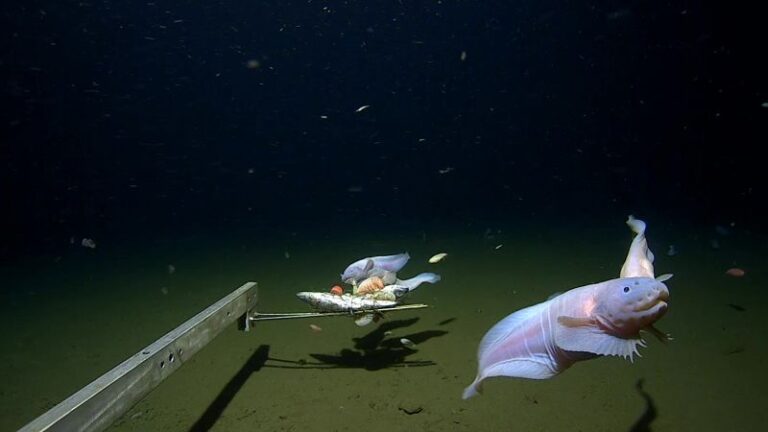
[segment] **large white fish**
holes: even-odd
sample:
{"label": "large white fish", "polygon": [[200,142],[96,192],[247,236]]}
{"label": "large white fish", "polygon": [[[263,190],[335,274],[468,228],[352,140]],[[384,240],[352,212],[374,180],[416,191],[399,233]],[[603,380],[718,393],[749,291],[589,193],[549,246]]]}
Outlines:
{"label": "large white fish", "polygon": [[478,349],[478,373],[473,383],[464,390],[463,398],[467,399],[479,393],[486,378],[500,376],[540,379],[550,378],[570,367],[574,362],[601,356],[620,356],[632,360],[639,346],[645,346],[639,332],[645,329],[661,339],[668,338],[652,325],[665,314],[668,308],[669,290],[663,282],[667,277],[654,278],[651,255],[644,237],[644,225],[630,224],[637,234],[622,270],[622,276],[629,276],[572,289],[549,300],[514,312],[492,327],[483,338]]}

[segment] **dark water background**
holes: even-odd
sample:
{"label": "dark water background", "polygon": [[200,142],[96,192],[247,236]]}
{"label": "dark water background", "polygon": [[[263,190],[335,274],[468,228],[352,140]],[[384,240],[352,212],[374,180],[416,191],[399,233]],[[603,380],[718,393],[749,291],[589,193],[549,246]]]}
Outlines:
{"label": "dark water background", "polygon": [[[451,389],[472,376],[474,347],[483,330],[505,314],[553,291],[615,276],[626,248],[625,216],[631,212],[647,220],[657,233],[657,256],[672,242],[691,252],[682,271],[691,275],[710,265],[716,278],[729,266],[749,264],[750,286],[759,289],[765,261],[765,161],[759,155],[768,139],[764,24],[759,10],[716,2],[580,1],[263,1],[253,2],[43,1],[5,2],[1,8],[0,69],[0,159],[2,295],[6,346],[3,375],[17,380],[4,394],[2,428],[16,428],[248,278],[280,285],[288,273],[304,273],[303,279],[288,279],[288,295],[271,297],[275,306],[291,307],[292,293],[313,284],[323,290],[346,264],[365,255],[421,250],[421,261],[441,248],[440,238],[458,238],[450,249],[475,251],[457,265],[466,284],[445,287],[455,305],[472,296],[463,290],[481,274],[489,285],[506,283],[512,262],[538,263],[540,272],[523,278],[546,288],[476,323],[459,358],[464,372]],[[115,301],[141,307],[151,292],[153,306],[121,325],[124,332],[141,322],[147,327],[130,340],[115,340],[109,355],[82,366],[104,349],[96,334],[82,332],[90,323],[110,323]],[[101,310],[99,317],[72,321],[62,336],[32,332],[41,293],[50,313],[70,314],[72,310]],[[58,369],[27,362],[68,350],[79,353]],[[187,295],[171,299],[175,285],[164,279],[168,263],[178,267]],[[490,258],[477,251],[518,242],[521,249],[506,258]],[[757,423],[746,403],[738,431]],[[766,302],[754,293],[717,302]],[[529,415],[529,424],[545,430],[550,417]],[[65,383],[39,377],[45,369],[54,376],[71,375]],[[82,238],[95,239],[95,250],[79,247]],[[589,255],[614,259],[598,266]],[[446,346],[440,355],[451,356],[457,348]],[[46,344],[57,339],[68,349]],[[437,431],[457,424],[434,424]],[[181,276],[191,265],[198,273]],[[667,430],[682,430],[673,420]],[[227,428],[249,427],[236,421]]]}
{"label": "dark water background", "polygon": [[[22,2],[3,6],[2,116],[5,259],[57,249],[70,237],[151,237],[238,227],[316,224],[368,226],[491,218],[503,220],[613,218],[631,212],[717,223],[754,222],[754,208],[765,201],[761,160],[753,153],[765,143],[766,68],[757,61],[764,43],[755,14],[741,8],[686,2],[389,2]],[[256,70],[246,67],[249,60],[259,61]]]}

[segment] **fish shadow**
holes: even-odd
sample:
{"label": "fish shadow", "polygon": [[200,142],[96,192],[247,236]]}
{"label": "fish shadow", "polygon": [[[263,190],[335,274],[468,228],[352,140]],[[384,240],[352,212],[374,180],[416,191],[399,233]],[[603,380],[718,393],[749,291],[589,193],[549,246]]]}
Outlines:
{"label": "fish shadow", "polygon": [[643,413],[628,431],[631,432],[652,432],[651,423],[659,416],[654,402],[650,395],[643,390],[644,379],[640,377],[635,386],[637,391],[645,401],[646,407]]}
{"label": "fish shadow", "polygon": [[341,349],[339,353],[333,354],[313,353],[309,354],[316,362],[301,360],[297,361],[283,360],[272,358],[270,360],[294,365],[272,366],[272,367],[293,368],[315,368],[319,369],[342,368],[362,369],[373,371],[389,368],[406,367],[420,367],[437,365],[431,360],[408,360],[408,357],[418,352],[418,349],[411,349],[406,347],[400,342],[400,338],[407,338],[416,344],[424,343],[430,339],[443,336],[449,332],[441,330],[430,330],[414,333],[390,337],[390,332],[413,325],[420,319],[418,317],[406,320],[386,321],[364,336],[352,339],[353,347]]}
{"label": "fish shadow", "polygon": [[381,345],[384,340],[388,337],[389,332],[401,328],[409,327],[419,321],[418,317],[402,320],[386,321],[382,323],[375,329],[364,336],[359,338],[353,338],[354,345],[354,349],[366,352],[364,351],[374,350]]}

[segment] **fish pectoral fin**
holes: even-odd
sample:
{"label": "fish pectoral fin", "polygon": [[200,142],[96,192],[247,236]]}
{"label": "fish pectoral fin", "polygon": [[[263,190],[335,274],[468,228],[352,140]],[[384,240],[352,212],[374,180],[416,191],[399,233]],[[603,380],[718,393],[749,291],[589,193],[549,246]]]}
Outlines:
{"label": "fish pectoral fin", "polygon": [[643,329],[643,330],[647,331],[656,337],[660,341],[664,344],[675,339],[669,333],[665,333],[661,331],[652,325],[650,325]]}
{"label": "fish pectoral fin", "polygon": [[674,274],[668,273],[667,274],[663,274],[654,278],[659,282],[664,282],[672,278]]}
{"label": "fish pectoral fin", "polygon": [[365,264],[363,271],[366,276],[374,267],[374,262],[372,259],[368,259]]}
{"label": "fish pectoral fin", "polygon": [[564,326],[572,328],[578,327],[589,326],[594,326],[596,323],[593,318],[585,317],[576,317],[562,316],[558,316],[557,319],[558,323]]}
{"label": "fish pectoral fin", "polygon": [[555,344],[560,348],[567,351],[584,352],[607,356],[621,356],[632,361],[635,354],[639,355],[638,346],[644,346],[644,342],[639,336],[635,338],[624,338],[612,335],[601,329],[593,319],[587,318],[558,317],[558,325],[555,331]]}

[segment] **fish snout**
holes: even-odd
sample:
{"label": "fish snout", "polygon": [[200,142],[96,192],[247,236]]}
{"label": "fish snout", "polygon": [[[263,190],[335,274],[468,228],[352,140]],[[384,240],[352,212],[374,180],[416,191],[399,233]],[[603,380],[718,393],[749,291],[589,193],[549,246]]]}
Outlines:
{"label": "fish snout", "polygon": [[657,298],[661,301],[667,302],[669,299],[670,294],[668,288],[663,283],[656,289],[658,293]]}
{"label": "fish snout", "polygon": [[669,291],[664,284],[660,284],[647,292],[644,299],[640,299],[634,308],[634,312],[648,312],[652,314],[660,313],[664,313],[668,307]]}

